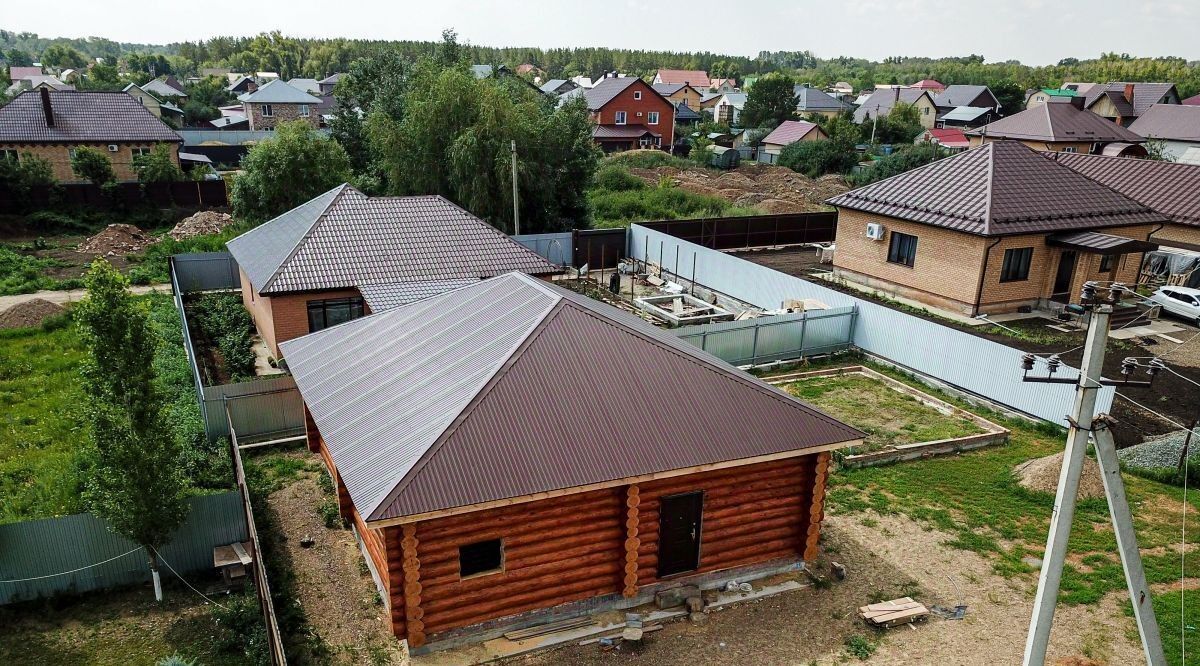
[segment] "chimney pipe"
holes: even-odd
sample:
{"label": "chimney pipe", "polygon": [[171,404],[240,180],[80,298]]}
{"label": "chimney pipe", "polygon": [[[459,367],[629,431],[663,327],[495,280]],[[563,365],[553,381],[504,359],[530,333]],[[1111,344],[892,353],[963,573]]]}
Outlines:
{"label": "chimney pipe", "polygon": [[1124,97],[1127,102],[1132,103],[1134,95],[1134,83],[1126,83],[1124,86]]}
{"label": "chimney pipe", "polygon": [[53,128],[55,125],[53,111],[50,99],[49,91],[47,87],[42,87],[40,90],[40,98],[47,128]]}

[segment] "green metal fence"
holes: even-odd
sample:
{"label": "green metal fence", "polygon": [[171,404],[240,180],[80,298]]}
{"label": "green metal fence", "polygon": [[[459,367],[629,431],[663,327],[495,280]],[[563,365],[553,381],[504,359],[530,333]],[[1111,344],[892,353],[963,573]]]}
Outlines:
{"label": "green metal fence", "polygon": [[[62,594],[72,594],[142,583],[151,579],[146,555],[140,547],[109,530],[106,522],[90,514],[77,514],[60,517],[0,525],[0,605]],[[246,541],[247,531],[239,494],[232,491],[219,494],[198,496],[189,499],[191,509],[185,522],[159,554],[179,574],[212,570],[212,549],[216,546]],[[163,575],[169,577],[170,573],[164,569]]]}

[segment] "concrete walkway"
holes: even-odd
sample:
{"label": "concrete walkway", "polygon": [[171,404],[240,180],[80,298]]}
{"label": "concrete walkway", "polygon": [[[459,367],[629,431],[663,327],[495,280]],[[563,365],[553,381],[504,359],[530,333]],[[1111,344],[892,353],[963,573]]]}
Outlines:
{"label": "concrete walkway", "polygon": [[[55,303],[62,304],[77,302],[86,296],[86,290],[82,289],[74,289],[76,290],[50,291],[45,290],[32,293],[7,296],[0,296],[0,313],[18,304],[36,299],[40,299]],[[168,283],[157,285],[135,286],[130,287],[130,292],[139,295],[151,293],[158,293],[171,294],[171,287]]]}

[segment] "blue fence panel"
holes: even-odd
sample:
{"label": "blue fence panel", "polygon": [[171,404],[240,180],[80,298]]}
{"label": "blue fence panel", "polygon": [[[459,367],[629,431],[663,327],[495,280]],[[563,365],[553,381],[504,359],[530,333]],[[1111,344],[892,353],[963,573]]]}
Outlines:
{"label": "blue fence panel", "polygon": [[[150,579],[146,553],[137,545],[110,531],[106,522],[92,514],[77,514],[68,516],[0,525],[0,604],[70,593],[78,593],[142,583]],[[191,509],[185,522],[159,554],[179,574],[212,570],[212,548],[247,540],[247,531],[239,494],[231,491],[219,494],[198,496],[189,499]],[[163,576],[172,575],[164,567]]]}
{"label": "blue fence panel", "polygon": [[566,266],[573,265],[573,232],[562,232],[560,233],[525,234],[511,237],[514,241],[531,250],[557,266]]}
{"label": "blue fence panel", "polygon": [[[858,348],[1016,410],[1061,425],[1074,397],[1074,386],[1059,384],[1037,384],[1023,382],[1020,366],[1023,351],[862,299],[637,225],[630,227],[629,247],[636,259],[657,261],[659,256],[674,257],[678,247],[681,264],[689,266],[695,257],[697,283],[766,309],[780,308],[784,300],[813,298],[835,307],[857,306],[858,315],[852,342]],[[1103,387],[1098,397],[1097,411],[1108,411],[1114,395],[1114,387]]]}

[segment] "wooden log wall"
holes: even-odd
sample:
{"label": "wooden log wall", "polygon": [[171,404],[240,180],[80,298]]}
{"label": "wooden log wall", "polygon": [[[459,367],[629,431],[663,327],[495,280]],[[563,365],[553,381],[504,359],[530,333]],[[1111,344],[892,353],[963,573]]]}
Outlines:
{"label": "wooden log wall", "polygon": [[324,442],[318,433],[317,446],[317,450],[321,456],[332,478],[339,506],[339,515],[345,520],[350,520],[354,509],[352,501],[347,490],[338,473],[331,456]]}
{"label": "wooden log wall", "polygon": [[[415,606],[409,592],[418,592],[422,634],[427,635],[532,610],[623,591],[626,560],[624,555],[628,534],[626,523],[626,489],[622,487],[566,496],[538,502],[515,505],[422,522],[414,530],[415,551],[410,559],[407,549],[403,557],[404,575],[408,577],[410,564],[419,568],[419,586],[406,585],[402,601],[393,586],[393,607]],[[503,539],[503,571],[459,578],[459,546],[498,538]],[[414,646],[411,613],[406,619],[410,646]]]}
{"label": "wooden log wall", "polygon": [[701,534],[700,573],[757,563],[785,557],[799,557],[805,549],[811,517],[810,506],[813,490],[816,455],[805,456],[644,483],[640,489],[639,513],[638,586],[645,586],[657,582],[659,498],[698,490],[705,491]]}
{"label": "wooden log wall", "polygon": [[815,476],[810,498],[808,519],[805,528],[805,544],[803,552],[803,560],[811,562],[818,556],[820,531],[824,516],[824,507],[826,487],[831,460],[831,453],[827,451],[817,454],[815,465]]}

